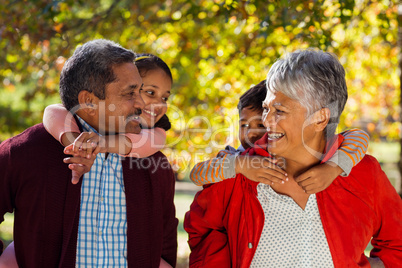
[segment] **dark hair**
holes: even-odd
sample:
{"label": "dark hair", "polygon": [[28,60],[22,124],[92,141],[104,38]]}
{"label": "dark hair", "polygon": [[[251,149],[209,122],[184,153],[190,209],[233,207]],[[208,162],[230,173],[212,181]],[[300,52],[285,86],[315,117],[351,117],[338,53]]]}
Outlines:
{"label": "dark hair", "polygon": [[262,109],[262,104],[266,97],[267,90],[266,87],[266,80],[263,80],[258,84],[252,87],[243,94],[240,98],[240,99],[237,107],[240,113],[243,108],[248,108],[252,110],[257,110],[262,112],[263,108]]}
{"label": "dark hair", "polygon": [[105,93],[106,85],[114,81],[116,77],[113,71],[113,67],[125,63],[133,62],[135,58],[135,53],[122,47],[118,44],[108,40],[100,39],[88,42],[77,48],[72,56],[68,59],[63,67],[60,78],[60,94],[63,104],[67,110],[71,110],[79,104],[78,99],[78,95],[81,91],[85,90],[92,93],[100,99],[105,99]]}
{"label": "dark hair", "polygon": [[138,54],[136,55],[135,64],[137,67],[139,71],[141,77],[144,77],[148,71],[160,69],[164,71],[168,76],[171,80],[173,82],[172,74],[171,73],[170,69],[166,63],[161,59],[159,57],[152,54],[146,53],[141,53],[143,54]]}

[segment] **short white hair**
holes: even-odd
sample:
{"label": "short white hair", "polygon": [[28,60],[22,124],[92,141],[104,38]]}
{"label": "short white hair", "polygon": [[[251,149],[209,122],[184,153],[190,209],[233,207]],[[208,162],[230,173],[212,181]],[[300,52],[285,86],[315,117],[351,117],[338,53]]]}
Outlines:
{"label": "short white hair", "polygon": [[345,70],[335,55],[318,50],[308,49],[290,53],[283,58],[275,62],[269,71],[266,81],[267,91],[274,92],[280,92],[288,97],[297,101],[307,110],[306,118],[322,108],[329,108],[331,115],[331,119],[327,127],[327,134],[332,135],[334,134],[348,97],[345,75]]}

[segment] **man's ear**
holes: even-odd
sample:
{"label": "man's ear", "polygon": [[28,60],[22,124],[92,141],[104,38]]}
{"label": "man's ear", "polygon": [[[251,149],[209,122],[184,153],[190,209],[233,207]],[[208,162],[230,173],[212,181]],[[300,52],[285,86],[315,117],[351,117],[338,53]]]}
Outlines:
{"label": "man's ear", "polygon": [[325,129],[329,122],[330,118],[330,110],[327,108],[321,108],[319,111],[315,112],[314,117],[314,127],[316,130],[317,131],[322,131]]}
{"label": "man's ear", "polygon": [[99,99],[92,93],[88,92],[90,91],[83,90],[79,92],[78,97],[78,101],[80,105],[80,109],[82,112],[92,116],[95,115],[96,111],[96,107]]}

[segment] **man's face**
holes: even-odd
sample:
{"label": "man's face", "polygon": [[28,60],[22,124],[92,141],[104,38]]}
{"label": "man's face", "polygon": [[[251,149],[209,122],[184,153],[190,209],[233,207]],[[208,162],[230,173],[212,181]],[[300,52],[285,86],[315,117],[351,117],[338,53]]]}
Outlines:
{"label": "man's face", "polygon": [[99,100],[98,106],[99,116],[99,129],[101,132],[113,134],[114,133],[140,133],[141,130],[140,125],[139,115],[144,107],[144,103],[141,97],[140,92],[142,85],[142,81],[137,68],[133,63],[124,63],[112,68],[117,79],[106,86],[105,100]]}
{"label": "man's face", "polygon": [[239,117],[240,115],[239,126],[239,138],[242,145],[244,149],[249,149],[247,148],[252,147],[255,142],[259,139],[266,133],[266,129],[263,124],[262,119],[262,115],[261,110],[253,110],[248,107],[244,107],[240,112]]}
{"label": "man's face", "polygon": [[271,154],[283,157],[289,159],[293,159],[305,156],[306,150],[306,146],[310,146],[312,140],[314,136],[314,130],[312,125],[306,124],[306,108],[296,101],[279,92],[273,93],[268,90],[267,96],[263,104],[264,111],[263,114],[263,121],[268,133],[268,150]]}

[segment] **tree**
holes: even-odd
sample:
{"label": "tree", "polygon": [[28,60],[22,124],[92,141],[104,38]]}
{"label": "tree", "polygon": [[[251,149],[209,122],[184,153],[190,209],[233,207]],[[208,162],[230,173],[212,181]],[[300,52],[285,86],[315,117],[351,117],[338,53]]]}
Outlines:
{"label": "tree", "polygon": [[[94,38],[108,38],[136,51],[158,54],[172,69],[175,81],[168,114],[173,122],[173,130],[168,133],[168,147],[165,151],[176,166],[182,170],[198,161],[215,153],[227,143],[238,144],[236,135],[237,115],[236,106],[239,96],[252,85],[264,79],[271,64],[284,53],[300,48],[315,47],[333,52],[339,56],[347,71],[351,102],[342,119],[341,128],[353,126],[358,119],[363,119],[361,126],[371,132],[372,137],[382,137],[385,133],[395,140],[399,132],[399,116],[395,107],[398,93],[395,72],[398,63],[394,60],[398,50],[396,44],[396,16],[397,0],[358,1],[347,0],[329,1],[257,1],[219,0],[137,1],[133,3],[129,0],[92,2],[86,1],[39,1],[3,3],[0,7],[1,40],[0,47],[4,52],[0,55],[0,76],[4,89],[0,94],[0,113],[7,115],[0,118],[0,139],[4,139],[41,120],[43,108],[50,103],[58,102],[58,76],[65,59],[69,57],[76,46]],[[365,124],[364,111],[370,114],[370,125]]]}
{"label": "tree", "polygon": [[[399,57],[399,71],[400,91],[400,101],[399,99],[400,107],[400,118],[402,118],[402,52],[402,4],[400,3],[398,7],[398,37]],[[398,164],[400,174],[402,174],[402,136],[401,134],[400,141],[400,158]],[[401,189],[402,187],[402,180],[401,182]]]}

